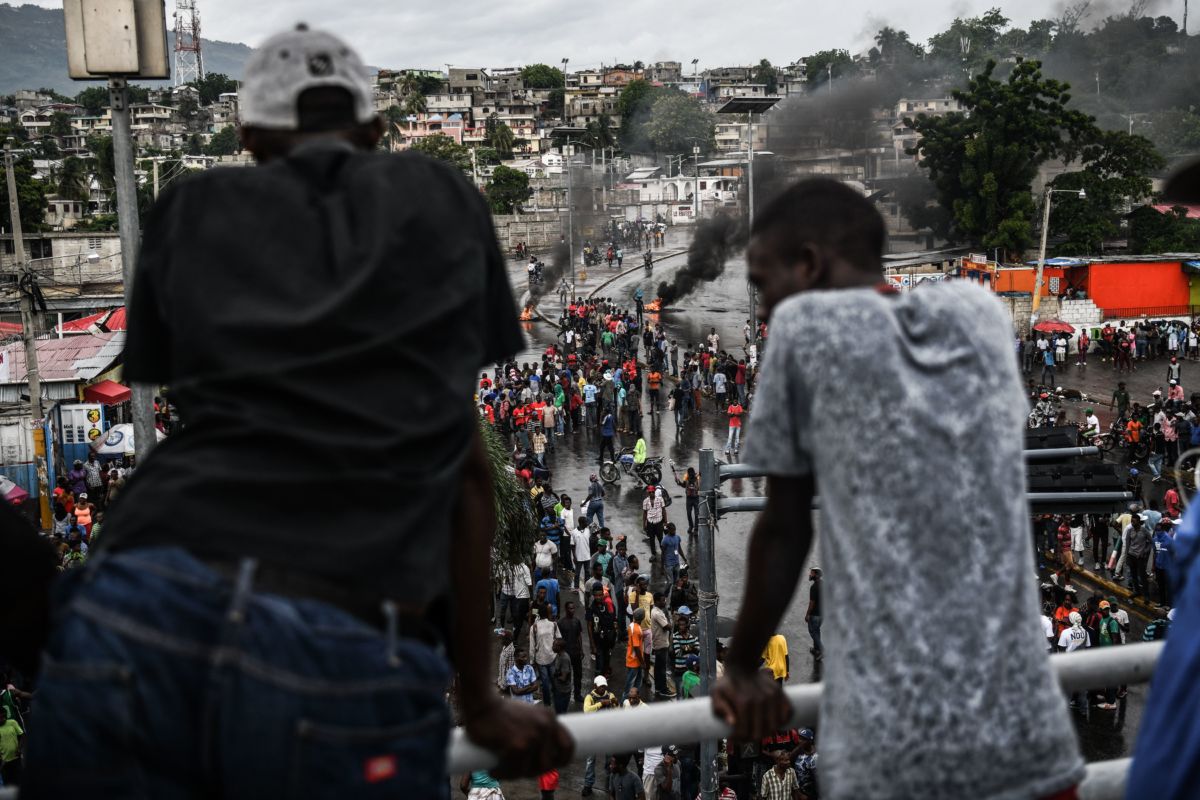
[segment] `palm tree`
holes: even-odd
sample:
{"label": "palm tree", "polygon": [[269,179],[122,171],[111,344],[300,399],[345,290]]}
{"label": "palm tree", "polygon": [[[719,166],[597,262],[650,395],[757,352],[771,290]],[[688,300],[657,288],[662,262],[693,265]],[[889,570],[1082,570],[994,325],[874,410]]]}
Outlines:
{"label": "palm tree", "polygon": [[511,158],[515,139],[514,134],[507,124],[499,120],[498,114],[493,113],[488,118],[486,124],[486,140],[489,146],[495,149],[502,158]]}
{"label": "palm tree", "polygon": [[62,162],[58,176],[56,192],[60,198],[71,200],[85,201],[90,197],[89,186],[89,175],[86,165],[82,159],[70,156]]}
{"label": "palm tree", "polygon": [[498,567],[519,563],[527,559],[537,535],[537,527],[529,501],[529,495],[510,468],[512,463],[509,446],[490,424],[481,418],[479,422],[487,456],[491,467],[494,490],[497,523],[493,546],[492,572],[496,580]]}

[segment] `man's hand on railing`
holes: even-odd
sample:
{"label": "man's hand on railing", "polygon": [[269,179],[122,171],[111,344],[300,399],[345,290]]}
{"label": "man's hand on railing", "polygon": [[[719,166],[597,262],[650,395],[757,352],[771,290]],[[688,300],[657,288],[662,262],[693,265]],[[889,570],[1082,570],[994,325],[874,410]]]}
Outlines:
{"label": "man's hand on railing", "polygon": [[767,670],[756,670],[749,674],[727,671],[726,676],[715,683],[711,693],[712,709],[715,716],[724,720],[733,729],[732,738],[743,740],[756,740],[784,727],[792,715],[792,707],[781,686]]}
{"label": "man's hand on railing", "polygon": [[498,759],[498,766],[488,771],[495,777],[501,779],[537,776],[553,768],[562,766],[572,758],[574,751],[574,741],[550,710],[542,705],[498,699],[485,710],[466,719],[465,732],[471,741],[495,754]]}

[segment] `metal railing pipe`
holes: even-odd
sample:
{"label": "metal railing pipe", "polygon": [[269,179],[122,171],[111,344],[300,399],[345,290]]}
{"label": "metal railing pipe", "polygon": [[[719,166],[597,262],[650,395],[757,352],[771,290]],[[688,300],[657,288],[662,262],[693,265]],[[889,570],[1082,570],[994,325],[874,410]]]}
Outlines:
{"label": "metal railing pipe", "polygon": [[[628,752],[641,748],[668,743],[676,745],[727,737],[730,731],[723,721],[713,716],[707,697],[691,700],[650,704],[638,717],[639,725],[629,726],[627,717],[618,712],[573,713],[560,716],[559,720],[574,739],[578,754]],[[1051,664],[1064,690],[1072,691],[1119,684],[1137,684],[1149,681],[1165,643],[1155,642],[1103,648],[1052,657]],[[493,767],[496,763],[492,754],[468,741],[460,729],[453,733],[449,757],[449,770],[456,773]],[[785,691],[793,707],[792,727],[814,726],[818,717],[822,683],[789,686]]]}
{"label": "metal railing pipe", "polygon": [[[1128,492],[1028,492],[1027,497],[1031,506],[1036,510],[1045,511],[1054,506],[1064,504],[1118,504],[1133,501],[1133,495]],[[731,512],[760,511],[765,508],[767,498],[759,496],[749,497],[721,497],[717,499],[718,516]],[[813,508],[819,508],[819,498],[814,498]]]}
{"label": "metal railing pipe", "polygon": [[[1044,461],[1096,455],[1100,454],[1099,448],[1094,446],[1085,446],[1081,447],[1069,447],[1030,449],[1023,451],[1025,461]],[[719,464],[719,481],[734,479],[765,477],[765,473],[760,467],[746,463]]]}

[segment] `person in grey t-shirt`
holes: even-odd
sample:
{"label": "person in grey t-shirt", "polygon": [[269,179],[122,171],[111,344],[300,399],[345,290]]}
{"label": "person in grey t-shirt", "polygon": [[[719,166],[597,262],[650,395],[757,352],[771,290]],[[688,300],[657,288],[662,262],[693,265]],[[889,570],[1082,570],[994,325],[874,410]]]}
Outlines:
{"label": "person in grey t-shirt", "polygon": [[[747,584],[726,664],[726,678],[713,688],[713,710],[745,741],[782,727],[790,714],[782,692],[758,666],[760,653],[789,605],[813,539],[812,501],[819,492],[825,593],[821,600],[827,629],[822,720],[822,798],[1044,798],[1077,786],[1085,773],[1073,730],[1038,631],[1038,595],[1033,575],[1021,432],[1027,410],[1009,343],[1012,324],[992,294],[963,280],[898,294],[883,285],[881,258],[885,226],[872,204],[846,185],[811,179],[786,191],[756,218],[748,254],[750,279],[759,287],[771,334],[748,429],[746,461],[766,471],[768,502],[750,538],[746,572],[761,578]],[[873,421],[864,440],[861,421]]]}

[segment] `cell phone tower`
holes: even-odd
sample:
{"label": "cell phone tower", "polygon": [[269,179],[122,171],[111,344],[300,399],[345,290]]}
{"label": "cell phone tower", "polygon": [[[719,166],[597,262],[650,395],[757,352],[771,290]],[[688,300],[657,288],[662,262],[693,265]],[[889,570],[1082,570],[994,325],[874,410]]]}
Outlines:
{"label": "cell phone tower", "polygon": [[174,62],[174,84],[178,86],[200,80],[205,76],[201,39],[200,15],[196,5],[196,0],[176,0],[174,18],[175,25]]}

